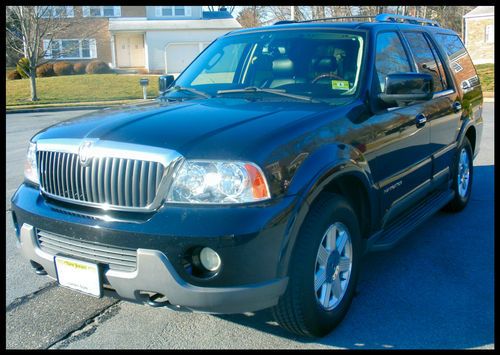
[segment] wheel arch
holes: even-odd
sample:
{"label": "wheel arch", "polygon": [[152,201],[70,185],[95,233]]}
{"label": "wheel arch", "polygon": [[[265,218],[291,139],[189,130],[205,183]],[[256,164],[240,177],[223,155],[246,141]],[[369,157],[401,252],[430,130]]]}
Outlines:
{"label": "wheel arch", "polygon": [[310,183],[308,187],[304,189],[304,193],[300,197],[299,206],[283,243],[280,261],[278,267],[278,275],[287,275],[288,269],[288,264],[292,254],[294,246],[302,225],[309,211],[310,207],[322,193],[336,193],[345,197],[351,204],[359,220],[361,234],[364,241],[368,238],[372,230],[374,219],[377,219],[376,210],[377,202],[375,194],[372,187],[371,175],[353,160],[342,160],[330,165],[322,170]]}

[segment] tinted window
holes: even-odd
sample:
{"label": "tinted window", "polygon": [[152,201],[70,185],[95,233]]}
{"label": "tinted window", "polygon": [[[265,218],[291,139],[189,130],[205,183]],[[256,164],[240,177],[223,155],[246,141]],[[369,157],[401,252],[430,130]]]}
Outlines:
{"label": "tinted window", "polygon": [[[287,93],[310,97],[336,105],[342,105],[356,97],[361,79],[361,68],[364,52],[364,33],[346,30],[305,30],[298,31],[262,31],[224,36],[218,39],[197,57],[195,61],[177,78],[176,85],[188,87],[214,95],[225,95],[225,97],[244,97],[255,96],[255,92],[240,89],[252,87],[277,89]],[[283,100],[288,98],[262,92],[256,94],[262,100]],[[228,90],[233,92],[221,92]]]}
{"label": "tinted window", "polygon": [[405,36],[407,39],[414,56],[417,63],[418,71],[422,73],[427,73],[433,76],[434,88],[434,92],[441,91],[446,87],[442,80],[439,67],[434,54],[427,41],[423,33],[417,32],[406,32]]}
{"label": "tinted window", "polygon": [[471,59],[459,37],[455,35],[436,34],[435,36],[438,41],[444,48],[450,61],[451,68],[461,88],[466,90],[474,86],[479,85],[479,81]]}
{"label": "tinted window", "polygon": [[388,74],[392,73],[411,72],[410,65],[399,36],[394,32],[384,32],[377,36],[376,54],[375,65],[381,92],[384,92],[385,78]]}

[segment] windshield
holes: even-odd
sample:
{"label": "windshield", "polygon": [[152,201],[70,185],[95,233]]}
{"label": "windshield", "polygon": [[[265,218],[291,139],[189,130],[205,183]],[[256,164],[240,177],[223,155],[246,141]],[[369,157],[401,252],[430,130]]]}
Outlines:
{"label": "windshield", "polygon": [[[190,88],[214,96],[237,96],[260,95],[270,99],[293,99],[294,95],[318,99],[331,103],[345,103],[345,99],[353,99],[357,96],[364,43],[364,34],[360,32],[340,30],[276,30],[221,37],[204,51],[177,79],[174,85],[180,88]],[[277,90],[281,93],[293,95],[276,95]]]}

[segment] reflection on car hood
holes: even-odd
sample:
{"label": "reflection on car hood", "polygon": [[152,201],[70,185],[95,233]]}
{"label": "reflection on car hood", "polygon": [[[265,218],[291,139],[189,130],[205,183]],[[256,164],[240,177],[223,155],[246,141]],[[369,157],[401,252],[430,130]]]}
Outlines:
{"label": "reflection on car hood", "polygon": [[102,110],[57,124],[37,134],[33,139],[64,138],[90,138],[154,146],[176,150],[182,154],[186,154],[203,142],[204,150],[213,138],[215,149],[222,144],[227,149],[236,152],[247,142],[254,140],[265,134],[279,133],[280,129],[296,121],[332,107],[325,104],[316,104],[286,101],[252,101],[241,99],[214,98],[185,101],[170,104],[159,101],[145,105]]}

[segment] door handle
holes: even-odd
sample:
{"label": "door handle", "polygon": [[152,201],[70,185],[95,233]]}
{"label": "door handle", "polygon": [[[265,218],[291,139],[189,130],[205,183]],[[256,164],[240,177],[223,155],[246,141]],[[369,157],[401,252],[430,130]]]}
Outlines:
{"label": "door handle", "polygon": [[427,121],[427,117],[423,114],[421,113],[417,115],[415,120],[417,128],[423,127]]}
{"label": "door handle", "polygon": [[462,110],[462,106],[460,102],[457,101],[452,104],[452,107],[455,113],[460,112],[458,111]]}

